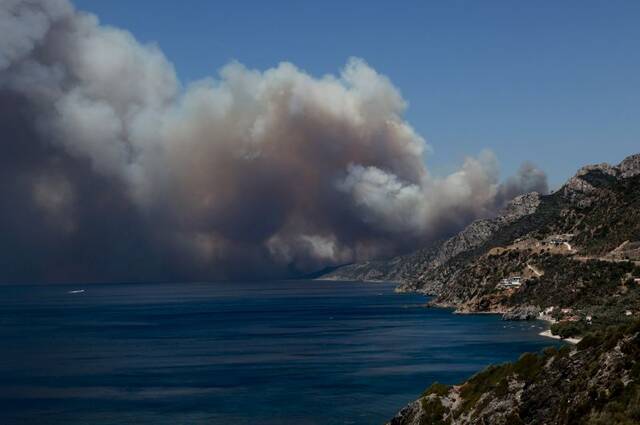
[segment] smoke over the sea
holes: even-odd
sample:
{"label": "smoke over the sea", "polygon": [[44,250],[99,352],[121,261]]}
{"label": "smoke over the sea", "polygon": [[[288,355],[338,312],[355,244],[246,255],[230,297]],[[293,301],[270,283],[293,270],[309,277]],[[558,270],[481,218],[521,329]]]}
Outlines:
{"label": "smoke over the sea", "polygon": [[546,176],[530,164],[523,165],[519,174],[499,184],[497,159],[489,152],[467,159],[459,170],[445,177],[433,177],[424,165],[425,142],[402,117],[406,103],[390,81],[359,59],[350,59],[338,74],[316,78],[286,62],[265,71],[251,70],[234,61],[222,69],[217,77],[182,87],[170,62],[156,46],[139,44],[127,31],[100,25],[96,17],[76,11],[66,0],[0,0],[0,281],[41,280],[129,280],[206,279],[287,276],[341,263],[395,254],[450,234],[476,218],[492,214],[510,198],[525,191],[547,191]]}

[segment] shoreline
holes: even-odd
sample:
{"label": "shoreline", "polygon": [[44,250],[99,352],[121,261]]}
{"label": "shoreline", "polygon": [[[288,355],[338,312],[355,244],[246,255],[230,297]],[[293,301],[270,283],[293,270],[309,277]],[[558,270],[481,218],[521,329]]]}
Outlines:
{"label": "shoreline", "polygon": [[554,335],[552,334],[550,329],[538,333],[541,337],[542,336],[550,338],[568,342],[575,345],[579,343],[582,339],[583,338],[563,338],[558,335]]}
{"label": "shoreline", "polygon": [[[438,303],[429,300],[425,305],[426,308],[433,308],[451,310],[451,314],[458,315],[504,315],[507,311],[471,311],[459,310],[456,306]],[[435,296],[425,294],[418,291],[404,290],[399,291],[400,284],[398,282],[390,281],[360,280],[353,281],[354,282],[373,284],[386,283],[398,285],[394,291],[397,293],[409,293],[420,294],[430,298]],[[575,345],[579,343],[582,338],[563,338],[558,335],[553,335],[550,328],[538,333],[538,335],[544,337],[562,341]],[[550,325],[557,321],[546,315],[543,315],[531,320],[544,322]],[[340,279],[328,278],[316,278],[315,281],[340,281]]]}
{"label": "shoreline", "polygon": [[348,279],[333,277],[318,277],[309,280],[324,282],[346,282],[359,283],[378,284],[382,284],[386,283],[396,285],[400,285],[401,283],[397,281],[387,280],[372,280],[352,279]]}
{"label": "shoreline", "polygon": [[[434,308],[453,309],[452,314],[466,315],[483,314],[505,315],[506,311],[478,311],[476,312],[472,311],[458,310],[455,306],[431,302],[427,303],[427,308]],[[576,346],[583,338],[563,338],[558,335],[553,335],[550,328],[538,333],[538,335],[544,337],[562,341],[569,343]],[[546,315],[542,315],[532,320],[546,322],[549,326],[557,321]]]}
{"label": "shoreline", "polygon": [[[426,307],[438,308],[454,309],[453,314],[467,315],[480,314],[495,314],[504,315],[507,311],[480,311],[476,312],[472,311],[458,310],[455,306],[430,302]],[[578,344],[583,338],[563,338],[558,335],[553,335],[549,326],[549,328],[537,334],[543,337],[564,341],[574,345]],[[547,315],[542,315],[532,320],[545,322],[549,325],[556,323],[556,320]]]}
{"label": "shoreline", "polygon": [[[471,311],[459,310],[456,306],[428,301],[425,305],[426,308],[435,308],[453,310],[451,313],[457,315],[472,315],[476,314],[481,315],[489,314],[504,315],[507,311]],[[550,328],[538,333],[538,335],[544,337],[567,342],[574,345],[578,344],[582,338],[563,338],[558,335],[553,335]],[[395,288],[395,292],[400,293],[411,293],[420,294],[429,297],[433,297],[435,296],[425,294],[418,291],[406,290],[399,290],[401,283],[390,281],[357,280],[356,282],[368,283],[372,284],[379,283],[387,283],[399,285]],[[549,325],[557,322],[546,314],[532,320],[545,322]],[[339,281],[339,279],[329,278],[317,278],[313,280],[324,281]]]}

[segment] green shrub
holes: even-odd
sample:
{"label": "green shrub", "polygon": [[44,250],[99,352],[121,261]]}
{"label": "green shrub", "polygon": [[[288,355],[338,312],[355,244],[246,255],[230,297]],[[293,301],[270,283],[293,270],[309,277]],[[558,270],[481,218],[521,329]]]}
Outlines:
{"label": "green shrub", "polygon": [[446,412],[446,408],[442,404],[439,398],[431,397],[422,398],[420,402],[423,410],[423,414],[420,418],[420,425],[445,425],[444,416]]}
{"label": "green shrub", "polygon": [[466,382],[461,388],[460,394],[463,400],[462,407],[457,413],[459,414],[470,410],[485,393],[497,390],[500,394],[504,392],[507,385],[507,378],[513,374],[513,364],[506,363],[501,365],[493,365],[488,367],[475,375]]}
{"label": "green shrub", "polygon": [[444,396],[448,394],[450,387],[450,386],[436,382],[435,381],[432,385],[423,392],[422,397],[425,397],[430,395],[433,394],[440,396]]}
{"label": "green shrub", "polygon": [[540,371],[543,365],[543,358],[534,353],[524,353],[518,360],[514,365],[514,372],[520,376],[529,380],[530,379],[534,378],[536,374]]}
{"label": "green shrub", "polygon": [[583,334],[586,329],[586,325],[581,322],[561,322],[552,324],[551,329],[552,334],[557,335],[563,338],[575,337]]}
{"label": "green shrub", "polygon": [[602,336],[598,334],[592,333],[590,333],[585,336],[582,339],[577,345],[578,350],[583,350],[594,347],[598,345],[602,342]]}

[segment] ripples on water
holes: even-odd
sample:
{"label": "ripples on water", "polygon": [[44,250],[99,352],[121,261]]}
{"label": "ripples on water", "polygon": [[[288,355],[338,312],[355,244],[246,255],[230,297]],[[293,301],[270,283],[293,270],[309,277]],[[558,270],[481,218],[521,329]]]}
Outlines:
{"label": "ripples on water", "polygon": [[555,342],[538,336],[541,324],[505,322],[491,315],[460,316],[445,310],[423,308],[426,297],[394,294],[392,285],[336,282],[289,281],[279,282],[203,284],[148,284],[0,286],[0,423],[5,424],[279,424],[381,424],[434,381],[457,383],[487,365],[516,359],[523,351],[536,351]]}

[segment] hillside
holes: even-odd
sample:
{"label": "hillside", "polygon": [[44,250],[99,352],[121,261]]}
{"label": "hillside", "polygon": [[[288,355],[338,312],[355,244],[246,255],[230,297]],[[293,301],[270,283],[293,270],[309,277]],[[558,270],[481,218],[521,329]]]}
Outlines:
{"label": "hillside", "polygon": [[391,280],[399,282],[398,290],[420,292],[433,296],[431,305],[455,308],[460,313],[487,312],[503,314],[504,319],[526,319],[541,318],[552,322],[551,332],[564,338],[582,338],[577,347],[565,346],[560,350],[550,349],[541,354],[525,354],[515,363],[489,367],[460,385],[448,386],[435,383],[417,400],[400,411],[389,425],[465,424],[639,424],[640,417],[640,154],[628,157],[618,165],[599,164],[583,167],[560,190],[548,195],[530,194],[517,198],[496,218],[476,221],[454,237],[412,254],[389,260],[349,266],[334,270],[328,277],[337,278]]}
{"label": "hillside", "polygon": [[[369,280],[388,280],[400,282],[400,291],[416,291],[435,296],[432,305],[452,307],[461,312],[494,312],[517,318],[537,317],[544,311],[549,319],[580,322],[572,327],[585,327],[588,318],[589,325],[607,325],[630,320],[640,312],[640,243],[640,154],[629,157],[616,166],[601,164],[583,167],[561,189],[550,195],[527,194],[514,199],[498,217],[474,222],[457,235],[430,248],[386,261],[378,261],[339,268],[322,278]],[[518,282],[509,284],[514,277]]]}
{"label": "hillside", "polygon": [[540,195],[534,192],[517,197],[509,203],[496,218],[477,220],[473,222],[462,231],[449,239],[439,242],[410,254],[393,258],[388,260],[377,260],[347,265],[336,269],[322,276],[322,279],[335,280],[388,281],[409,284],[426,271],[439,267],[461,253],[469,251],[485,243],[500,229],[534,212],[540,203]]}
{"label": "hillside", "polygon": [[[589,315],[589,325],[608,325],[619,321],[617,317],[630,312],[632,317],[640,312],[640,198],[640,154],[628,158],[616,167],[603,164],[583,168],[558,191],[548,196],[542,196],[535,211],[497,230],[482,245],[463,251],[443,264],[429,268],[423,273],[405,281],[402,290],[415,290],[435,295],[434,304],[454,307],[463,312],[482,312],[516,313],[524,308],[534,312],[545,311],[555,319],[586,323]],[[520,278],[518,285],[509,285],[509,279]]]}
{"label": "hillside", "polygon": [[576,347],[565,346],[559,350],[551,347],[540,354],[524,353],[517,362],[489,367],[460,385],[450,386],[435,383],[423,393],[420,398],[403,409],[387,425],[415,425],[438,424],[460,425],[481,424],[553,424],[628,425],[640,423],[640,321],[628,326],[615,328],[583,339]]}

